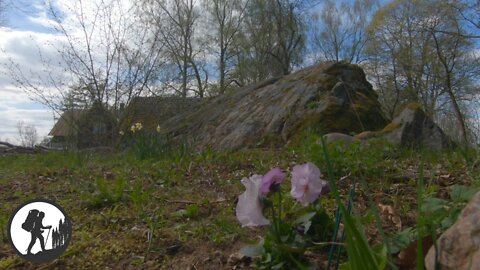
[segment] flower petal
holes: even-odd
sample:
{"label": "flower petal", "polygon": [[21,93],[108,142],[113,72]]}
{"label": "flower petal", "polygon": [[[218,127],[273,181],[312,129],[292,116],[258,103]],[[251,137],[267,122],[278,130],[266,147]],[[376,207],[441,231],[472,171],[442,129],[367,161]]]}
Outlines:
{"label": "flower petal", "polygon": [[285,178],[285,175],[279,167],[275,167],[263,176],[260,188],[260,190],[263,195],[267,194],[270,190],[271,186],[275,184],[279,184],[283,182]]}
{"label": "flower petal", "polygon": [[327,186],[327,182],[320,178],[321,173],[318,167],[309,161],[308,163],[303,164],[294,166],[292,173],[292,184],[291,195],[300,203],[305,206],[315,201],[322,193],[323,188]]}
{"label": "flower petal", "polygon": [[271,222],[263,216],[261,203],[260,198],[259,189],[262,179],[262,175],[254,175],[249,178],[243,178],[241,181],[246,188],[245,192],[240,195],[238,201],[236,208],[236,215],[243,227],[248,226],[258,226],[267,225]]}

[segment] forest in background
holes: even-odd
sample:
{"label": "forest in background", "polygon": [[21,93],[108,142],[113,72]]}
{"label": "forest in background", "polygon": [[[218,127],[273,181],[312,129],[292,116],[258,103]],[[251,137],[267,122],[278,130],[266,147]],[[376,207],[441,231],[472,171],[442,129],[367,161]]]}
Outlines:
{"label": "forest in background", "polygon": [[52,31],[59,33],[62,42],[53,44],[62,61],[55,64],[45,58],[43,74],[27,74],[13,60],[7,63],[12,77],[32,98],[45,104],[59,114],[68,109],[85,108],[97,101],[115,111],[135,97],[173,95],[184,97],[196,96],[202,98],[231,93],[241,87],[273,77],[277,77],[316,63],[331,60],[343,60],[361,65],[377,92],[386,115],[392,119],[407,103],[416,102],[457,141],[478,142],[478,112],[479,72],[480,4],[474,0],[447,1],[431,0],[360,1],[254,0],[148,0],[136,1],[104,0],[87,3],[74,0],[60,3],[48,1]]}

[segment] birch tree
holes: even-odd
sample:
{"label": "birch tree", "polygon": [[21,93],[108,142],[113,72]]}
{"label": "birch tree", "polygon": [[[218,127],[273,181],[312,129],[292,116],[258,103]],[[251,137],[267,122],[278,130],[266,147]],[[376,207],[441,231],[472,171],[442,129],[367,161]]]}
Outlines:
{"label": "birch tree", "polygon": [[243,26],[235,47],[238,52],[236,56],[237,65],[234,71],[234,75],[238,82],[239,86],[257,82],[270,77],[279,76],[288,74],[302,63],[305,44],[305,25],[301,14],[308,1],[270,0],[265,1],[257,0],[250,0],[248,6]]}
{"label": "birch tree", "polygon": [[[100,1],[94,4],[76,0],[61,2],[61,7],[50,3],[49,7],[52,27],[59,35],[58,39],[50,45],[57,51],[58,62],[52,62],[51,58],[44,57],[44,48],[38,48],[39,55],[44,64],[43,73],[25,72],[11,59],[9,66],[12,77],[22,89],[34,99],[48,106],[58,113],[62,112],[64,100],[68,97],[68,89],[72,87],[83,90],[81,94],[92,103],[98,102],[115,110],[119,109],[121,103],[127,103],[134,97],[148,91],[154,81],[155,70],[161,68],[163,64],[156,39],[156,33],[152,33],[149,28],[140,25],[132,19],[132,9],[123,5],[120,0]],[[61,10],[69,10],[69,16],[64,16]]]}
{"label": "birch tree", "polygon": [[156,28],[161,38],[160,42],[166,46],[164,52],[169,67],[178,70],[166,76],[174,75],[174,79],[169,82],[163,81],[166,87],[176,94],[186,98],[191,92],[200,97],[204,97],[208,83],[208,74],[203,59],[205,46],[195,34],[199,26],[199,8],[194,0],[145,0],[146,7],[144,10],[150,22],[150,26]]}
{"label": "birch tree", "polygon": [[[450,100],[454,114],[457,120],[460,136],[463,143],[468,143],[467,133],[468,134],[464,115],[458,100],[465,94],[462,88],[466,88],[466,83],[469,83],[468,71],[464,69],[473,67],[467,63],[471,60],[468,53],[472,48],[472,44],[467,40],[468,36],[464,31],[459,18],[462,14],[460,13],[450,5],[434,1],[428,7],[435,15],[430,17],[429,24],[427,28],[431,35],[434,42],[434,48],[441,67],[441,71],[440,75],[443,79],[443,86]],[[453,35],[450,33],[458,33]]]}
{"label": "birch tree", "polygon": [[323,2],[323,6],[321,10],[312,15],[313,25],[311,29],[311,35],[313,51],[317,56],[317,61],[332,60],[338,61],[343,60],[353,63],[359,63],[365,59],[364,50],[367,39],[366,29],[372,16],[378,5],[377,1],[368,1],[360,0],[337,3],[333,1],[328,0]]}
{"label": "birch tree", "polygon": [[27,124],[23,121],[19,121],[17,124],[17,129],[21,145],[25,147],[34,147],[35,145],[38,141],[38,136],[37,131],[34,125]]}
{"label": "birch tree", "polygon": [[217,0],[207,0],[205,3],[205,7],[208,12],[209,18],[209,24],[212,25],[213,34],[210,35],[213,41],[213,51],[217,58],[218,90],[218,94],[224,94],[226,90],[234,81],[232,77],[231,71],[236,63],[235,58],[236,53],[233,47],[241,29],[243,21],[245,16],[248,0],[233,0],[229,1]]}

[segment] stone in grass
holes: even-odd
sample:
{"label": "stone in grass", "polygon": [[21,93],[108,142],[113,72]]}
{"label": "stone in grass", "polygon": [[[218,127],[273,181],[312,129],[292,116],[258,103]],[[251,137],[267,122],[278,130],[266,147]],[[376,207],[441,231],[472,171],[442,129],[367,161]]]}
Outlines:
{"label": "stone in grass", "polygon": [[479,191],[462,211],[458,218],[457,222],[440,236],[437,243],[438,247],[438,252],[437,257],[440,268],[435,268],[435,249],[433,245],[425,258],[425,265],[427,270],[433,270],[437,269],[448,270],[471,270],[480,269],[480,193]]}
{"label": "stone in grass", "polygon": [[[323,136],[327,144],[338,142],[342,142],[347,148],[350,144],[357,142],[361,144],[363,146],[367,146],[367,142],[365,140],[359,139],[349,135],[341,133],[329,133]],[[317,144],[321,144],[321,143],[320,139],[319,141],[318,139]]]}
{"label": "stone in grass", "polygon": [[393,144],[411,148],[423,148],[437,151],[447,149],[454,145],[450,138],[442,131],[442,129],[427,116],[418,104],[411,103],[389,124],[386,127],[379,131],[370,131],[362,132],[354,137],[358,139],[368,139],[378,137],[386,139],[389,142]]}

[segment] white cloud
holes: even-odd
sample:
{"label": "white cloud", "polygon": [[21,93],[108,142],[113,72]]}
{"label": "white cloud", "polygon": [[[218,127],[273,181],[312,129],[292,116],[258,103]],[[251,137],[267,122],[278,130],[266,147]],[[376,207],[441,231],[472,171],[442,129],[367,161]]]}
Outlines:
{"label": "white cloud", "polygon": [[[105,56],[110,36],[106,35],[109,31],[108,27],[98,22],[102,19],[93,15],[101,3],[106,3],[106,7],[98,16],[110,16],[116,28],[122,29],[138,18],[138,14],[134,14],[134,6],[139,2],[128,0],[91,0],[87,1],[75,0],[29,0],[27,5],[18,4],[18,6],[25,6],[24,10],[16,9],[9,13],[9,19],[14,27],[0,27],[0,91],[0,139],[14,140],[17,135],[16,127],[17,121],[23,121],[29,124],[34,124],[38,130],[40,136],[45,136],[54,124],[52,110],[31,100],[32,96],[27,95],[18,85],[12,77],[12,71],[16,68],[27,77],[29,82],[41,87],[50,94],[57,97],[66,90],[68,86],[76,82],[70,74],[66,73],[62,58],[57,50],[66,44],[66,37],[54,31],[52,18],[48,7],[44,5],[44,2],[50,3],[60,16],[63,25],[78,48],[78,54],[86,59],[84,33],[79,27],[80,12],[83,11],[84,22],[88,33],[93,23],[97,22],[92,39],[91,47],[95,49],[93,56],[95,64],[95,71],[105,69]],[[133,46],[138,40],[137,33],[126,33],[125,41]],[[210,63],[216,63],[216,57],[207,53],[203,57]],[[50,75],[58,84],[59,88],[53,87]],[[203,31],[199,31],[202,36]]]}
{"label": "white cloud", "polygon": [[0,140],[7,140],[11,142],[18,143],[18,133],[16,125],[21,121],[34,126],[37,130],[39,137],[42,138],[47,135],[54,123],[52,111],[36,102],[30,100],[28,96],[21,90],[17,88],[0,88],[0,124]]}
{"label": "white cloud", "polygon": [[21,121],[25,122],[26,124],[33,125],[37,130],[40,139],[47,135],[54,123],[52,113],[47,110],[43,109],[18,109],[14,107],[10,107],[5,110],[0,110],[1,115],[0,117],[0,121],[2,121],[2,127],[0,131],[0,138],[3,140],[7,140],[11,142],[18,143],[18,136],[17,123]]}
{"label": "white cloud", "polygon": [[[27,78],[29,82],[41,87],[50,95],[59,96],[73,81],[72,76],[67,73],[58,50],[64,45],[66,40],[65,36],[55,32],[53,27],[54,23],[49,13],[49,8],[40,0],[29,2],[30,8],[22,9],[12,9],[13,14],[8,14],[12,27],[0,27],[0,88],[0,136],[0,140],[6,140],[17,142],[17,130],[16,126],[19,121],[23,121],[28,124],[32,124],[36,127],[40,137],[47,135],[54,123],[52,110],[34,101],[16,83],[11,71],[18,69],[16,73],[21,73]],[[83,11],[87,28],[91,26],[96,16],[91,16],[103,0],[84,1],[74,0],[47,0],[61,16],[63,25],[74,40],[79,40],[76,44],[81,48],[83,33],[79,27],[79,12]],[[116,3],[120,3],[124,11],[130,9],[132,2],[125,0],[114,0],[103,12],[115,12]],[[92,47],[101,50],[104,45],[102,33],[96,33],[92,42]],[[132,16],[117,19],[121,24],[125,20],[133,20]],[[52,84],[52,78],[61,87],[55,88]],[[102,54],[98,53],[97,57],[101,58]]]}
{"label": "white cloud", "polygon": [[11,73],[14,67],[18,67],[18,70],[27,76],[31,82],[39,84],[46,79],[49,73],[54,74],[62,74],[63,70],[60,66],[50,65],[45,65],[46,62],[53,62],[61,60],[52,45],[61,43],[61,37],[52,33],[36,32],[25,29],[2,27],[0,30],[1,39],[0,40],[0,124],[0,140],[7,140],[14,143],[18,143],[18,138],[17,123],[21,121],[34,126],[37,130],[39,138],[46,136],[54,124],[53,111],[37,102],[31,100],[31,97],[16,85]]}

